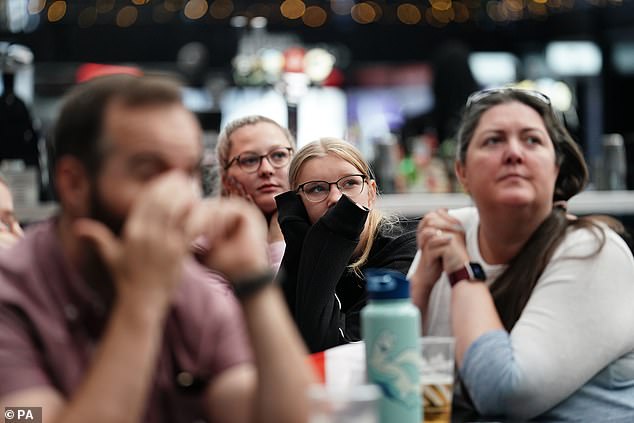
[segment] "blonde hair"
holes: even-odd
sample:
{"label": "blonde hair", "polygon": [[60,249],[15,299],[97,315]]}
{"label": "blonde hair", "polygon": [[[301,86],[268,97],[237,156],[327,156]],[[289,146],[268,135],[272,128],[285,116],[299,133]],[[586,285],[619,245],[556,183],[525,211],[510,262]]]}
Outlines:
{"label": "blonde hair", "polygon": [[216,154],[218,165],[218,170],[221,195],[226,195],[222,182],[223,178],[227,172],[226,167],[231,159],[229,156],[232,146],[231,135],[240,128],[250,125],[255,125],[259,123],[269,123],[279,128],[283,133],[291,148],[295,149],[295,141],[293,136],[288,129],[282,126],[272,119],[259,115],[250,115],[248,116],[236,119],[228,123],[219,135],[216,144]]}
{"label": "blonde hair", "polygon": [[[368,179],[374,179],[372,171],[369,165],[363,158],[359,150],[349,143],[343,140],[335,138],[321,138],[304,146],[294,155],[289,168],[289,178],[290,188],[295,191],[298,187],[298,176],[304,164],[312,159],[332,155],[342,159],[351,164]],[[348,266],[352,270],[358,275],[362,277],[360,269],[367,261],[376,235],[383,225],[391,225],[395,222],[391,217],[385,215],[377,209],[372,209],[369,213],[364,230],[361,234],[360,239],[355,252],[360,252],[358,259]],[[376,193],[378,197],[378,187]]]}

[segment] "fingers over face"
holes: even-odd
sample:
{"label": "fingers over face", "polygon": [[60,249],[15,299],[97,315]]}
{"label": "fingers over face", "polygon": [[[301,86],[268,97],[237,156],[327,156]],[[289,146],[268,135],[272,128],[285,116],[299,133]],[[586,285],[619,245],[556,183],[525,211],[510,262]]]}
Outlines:
{"label": "fingers over face", "polygon": [[187,223],[187,231],[190,236],[204,235],[210,241],[217,238],[224,238],[230,236],[237,230],[249,230],[254,232],[256,236],[259,234],[265,239],[267,229],[264,217],[255,206],[242,199],[230,198],[215,198],[202,200],[192,211]]}
{"label": "fingers over face", "polygon": [[245,198],[249,196],[243,184],[238,181],[234,176],[223,176],[223,183],[227,192],[230,196],[236,196]]}
{"label": "fingers over face", "polygon": [[170,172],[154,180],[141,194],[134,204],[127,220],[125,232],[129,233],[138,231],[153,230],[161,232],[174,230],[183,231],[189,214],[194,205],[200,199],[189,178],[181,172]]}
{"label": "fingers over face", "polygon": [[269,268],[267,242],[267,228],[265,218],[256,207],[242,200],[224,198],[203,201],[193,210],[187,224],[187,231],[190,237],[199,236],[206,238],[206,250],[198,256],[206,265],[223,273],[231,279],[241,275],[255,273],[260,270]]}

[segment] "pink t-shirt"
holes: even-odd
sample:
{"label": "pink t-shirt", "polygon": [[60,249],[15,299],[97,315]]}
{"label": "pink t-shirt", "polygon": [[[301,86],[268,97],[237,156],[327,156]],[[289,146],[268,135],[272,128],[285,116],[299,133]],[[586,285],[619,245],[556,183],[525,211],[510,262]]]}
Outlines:
{"label": "pink t-shirt", "polygon": [[[23,240],[11,250],[0,252],[0,397],[24,389],[41,386],[51,386],[67,398],[72,396],[89,368],[92,357],[108,319],[107,306],[65,259],[55,229],[55,219],[30,228]],[[239,305],[229,290],[219,282],[210,279],[208,273],[192,259],[184,263],[183,279],[175,295],[173,308],[168,315],[154,383],[148,402],[144,422],[189,422],[205,420],[201,398],[209,381],[228,368],[251,360],[251,354]],[[195,383],[187,388],[179,386],[178,377],[184,371],[194,376]]]}
{"label": "pink t-shirt", "polygon": [[273,271],[276,272],[278,271],[282,261],[286,245],[284,240],[276,241],[268,244],[268,251],[270,264]]}

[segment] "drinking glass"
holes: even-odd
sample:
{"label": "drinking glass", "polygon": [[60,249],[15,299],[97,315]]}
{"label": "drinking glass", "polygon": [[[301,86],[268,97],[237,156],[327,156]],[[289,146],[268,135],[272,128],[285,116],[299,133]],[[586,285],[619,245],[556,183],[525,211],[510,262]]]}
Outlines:
{"label": "drinking glass", "polygon": [[421,338],[422,359],[421,364],[421,389],[424,411],[424,423],[451,422],[451,416],[454,376],[454,353],[455,339],[451,337],[436,337],[430,336]]}

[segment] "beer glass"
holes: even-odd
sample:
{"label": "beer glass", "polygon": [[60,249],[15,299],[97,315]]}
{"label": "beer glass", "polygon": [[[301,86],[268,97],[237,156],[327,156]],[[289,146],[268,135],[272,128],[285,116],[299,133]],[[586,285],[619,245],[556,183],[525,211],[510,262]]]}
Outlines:
{"label": "beer glass", "polygon": [[450,422],[454,379],[454,351],[455,339],[451,337],[436,337],[430,336],[421,338],[422,359],[421,364],[421,391],[423,403],[424,422],[431,423]]}

